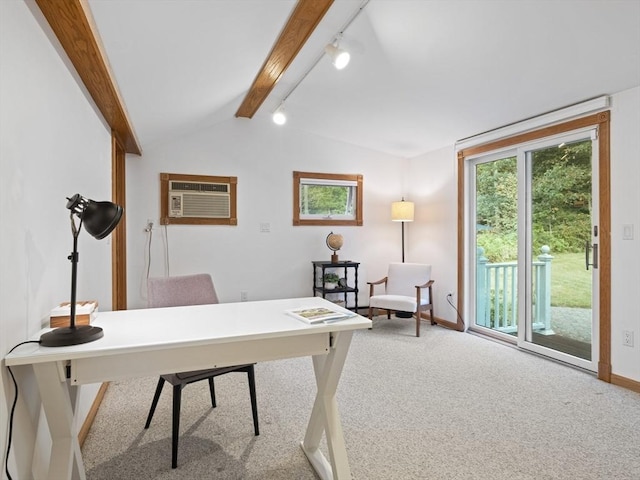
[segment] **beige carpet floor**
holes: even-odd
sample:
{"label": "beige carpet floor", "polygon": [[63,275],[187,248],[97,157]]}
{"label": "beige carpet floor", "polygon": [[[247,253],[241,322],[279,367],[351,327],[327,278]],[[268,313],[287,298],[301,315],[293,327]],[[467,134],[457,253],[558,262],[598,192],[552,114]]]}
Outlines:
{"label": "beige carpet floor", "polygon": [[[377,317],[372,330],[356,332],[339,387],[338,400],[353,480],[459,479],[516,480],[577,480],[640,479],[640,394],[599,381],[593,375],[476,336],[424,324],[421,338],[415,338],[412,320],[389,320]],[[310,358],[258,363],[256,370],[261,436],[254,437],[246,375],[232,374],[217,378],[218,408],[210,409],[206,382],[190,385],[184,391],[178,469],[170,468],[171,394],[166,386],[150,430],[142,429],[158,378],[112,382],[82,451],[89,480],[137,479],[273,479],[312,480],[317,478],[300,448],[314,396],[315,386]]]}

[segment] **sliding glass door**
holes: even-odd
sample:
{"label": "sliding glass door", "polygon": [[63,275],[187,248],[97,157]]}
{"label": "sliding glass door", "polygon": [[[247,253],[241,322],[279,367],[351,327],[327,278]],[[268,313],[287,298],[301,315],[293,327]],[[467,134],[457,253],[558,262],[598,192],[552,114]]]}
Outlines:
{"label": "sliding glass door", "polygon": [[481,156],[473,160],[472,218],[474,235],[474,328],[510,341],[521,347],[595,371],[596,367],[597,326],[596,317],[598,270],[597,194],[594,190],[597,163],[592,145],[595,130],[586,130],[522,145],[516,148]]}

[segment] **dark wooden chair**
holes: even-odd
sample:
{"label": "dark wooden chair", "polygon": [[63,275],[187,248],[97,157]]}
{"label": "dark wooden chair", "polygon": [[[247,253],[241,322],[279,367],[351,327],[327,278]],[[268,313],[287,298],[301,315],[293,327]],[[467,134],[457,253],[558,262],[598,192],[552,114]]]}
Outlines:
{"label": "dark wooden chair", "polygon": [[[150,410],[144,428],[148,429],[152,419],[165,382],[173,385],[172,442],[172,468],[177,468],[177,458],[179,434],[181,399],[182,389],[188,384],[203,380],[208,380],[212,406],[216,408],[214,377],[233,372],[243,372],[247,374],[249,386],[255,436],[259,435],[259,431],[255,384],[254,364],[243,365],[161,375],[159,379]],[[210,275],[206,274],[153,278],[149,278],[147,282],[148,292],[148,307],[161,307],[210,304],[218,303],[218,298]]]}

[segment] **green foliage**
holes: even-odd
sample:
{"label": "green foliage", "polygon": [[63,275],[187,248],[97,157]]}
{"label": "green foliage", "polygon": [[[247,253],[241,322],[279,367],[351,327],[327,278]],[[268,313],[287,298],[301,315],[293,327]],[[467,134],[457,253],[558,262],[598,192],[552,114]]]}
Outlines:
{"label": "green foliage", "polygon": [[505,234],[501,234],[491,231],[480,231],[477,237],[477,245],[484,248],[484,254],[490,263],[496,263],[509,261],[517,259],[517,233],[511,232]]}
{"label": "green foliage", "polygon": [[[585,241],[590,237],[592,200],[591,195],[591,141],[585,140],[560,147],[554,146],[531,152],[531,192],[533,209],[531,213],[534,252],[538,252],[541,246],[548,245],[554,253],[583,251]],[[517,258],[517,161],[516,156],[476,165],[476,222],[478,226],[477,244],[485,248],[485,255],[492,263]]]}
{"label": "green foliage", "polygon": [[350,187],[340,186],[310,185],[301,185],[301,213],[308,214],[328,215],[333,214],[342,214],[351,213],[351,204],[349,197]]}
{"label": "green foliage", "polygon": [[489,228],[497,234],[504,234],[515,231],[517,226],[517,170],[516,157],[511,157],[502,160],[481,164],[476,167],[477,224]]}
{"label": "green foliage", "polygon": [[534,209],[532,213],[534,232],[534,243],[538,246],[548,244],[554,252],[580,252],[584,247],[585,240],[590,237],[591,217],[591,141],[583,141],[561,147],[552,147],[533,152],[532,175],[532,194]]}
{"label": "green foliage", "polygon": [[326,272],[323,277],[323,281],[327,283],[338,283],[340,278],[336,273],[330,272]]}

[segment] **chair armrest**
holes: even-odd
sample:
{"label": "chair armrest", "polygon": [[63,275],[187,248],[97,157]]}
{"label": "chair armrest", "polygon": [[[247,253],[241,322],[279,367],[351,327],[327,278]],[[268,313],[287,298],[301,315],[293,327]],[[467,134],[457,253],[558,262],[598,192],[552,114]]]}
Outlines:
{"label": "chair armrest", "polygon": [[431,280],[426,283],[422,285],[418,285],[414,287],[418,289],[424,288],[427,288],[432,286],[434,282],[435,281]]}
{"label": "chair armrest", "polygon": [[367,282],[367,283],[370,287],[369,292],[369,296],[373,296],[374,292],[374,286],[376,285],[383,284],[384,282],[385,286],[388,279],[388,277],[385,277],[377,281],[371,282]]}
{"label": "chair armrest", "polygon": [[430,304],[433,304],[432,292],[431,288],[434,282],[435,281],[431,280],[429,281],[423,285],[415,286],[416,290],[416,300],[418,305],[420,305],[421,301],[421,291],[424,287],[429,289],[429,300]]}

